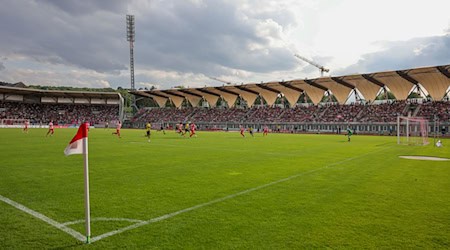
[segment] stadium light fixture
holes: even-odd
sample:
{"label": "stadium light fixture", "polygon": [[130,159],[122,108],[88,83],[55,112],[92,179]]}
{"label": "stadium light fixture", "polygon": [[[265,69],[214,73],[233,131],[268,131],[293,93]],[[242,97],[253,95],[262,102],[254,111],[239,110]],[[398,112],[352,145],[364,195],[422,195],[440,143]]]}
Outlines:
{"label": "stadium light fixture", "polygon": [[[130,76],[131,90],[135,92],[135,88],[134,67],[134,52],[135,32],[135,19],[134,15],[126,15],[127,33],[127,40],[130,44]],[[133,109],[137,111],[136,100],[134,94],[132,97],[132,105]]]}

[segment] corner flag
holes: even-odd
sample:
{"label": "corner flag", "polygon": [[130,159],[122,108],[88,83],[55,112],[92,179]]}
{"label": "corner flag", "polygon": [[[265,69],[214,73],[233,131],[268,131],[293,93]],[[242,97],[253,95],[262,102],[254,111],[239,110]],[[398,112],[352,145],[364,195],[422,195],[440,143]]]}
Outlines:
{"label": "corner flag", "polygon": [[84,123],[80,125],[80,126],[77,133],[70,142],[68,146],[65,148],[64,153],[66,156],[74,154],[83,154],[87,154],[87,149],[85,153],[84,153],[83,148],[83,142],[85,138],[87,141],[88,133],[88,123]]}
{"label": "corner flag", "polygon": [[89,182],[88,159],[88,131],[89,123],[84,123],[80,125],[80,126],[76,134],[73,138],[69,143],[69,145],[65,148],[64,153],[66,156],[74,154],[83,154],[84,160],[84,167],[85,195],[85,219],[86,239],[86,243],[89,243],[91,234],[90,229],[90,213],[89,190]]}

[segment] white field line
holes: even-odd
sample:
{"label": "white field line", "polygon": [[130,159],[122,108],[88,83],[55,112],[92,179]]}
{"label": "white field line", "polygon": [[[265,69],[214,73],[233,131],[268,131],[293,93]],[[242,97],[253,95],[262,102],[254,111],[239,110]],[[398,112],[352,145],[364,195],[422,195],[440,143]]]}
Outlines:
{"label": "white field line", "polygon": [[[142,222],[142,220],[135,219],[121,218],[109,218],[100,217],[96,218],[92,218],[91,221],[123,221],[135,223]],[[80,220],[73,221],[62,223],[62,225],[71,225],[83,223],[86,221],[84,219],[80,219]]]}
{"label": "white field line", "polygon": [[207,206],[227,200],[255,191],[281,183],[308,174],[323,170],[327,168],[360,158],[368,155],[374,153],[388,149],[389,147],[350,158],[337,162],[315,169],[297,174],[275,181],[249,189],[217,199],[204,203],[200,204],[181,210],[171,213],[160,216],[149,220],[140,222],[126,227],[103,234],[95,237],[91,238],[92,243],[114,235],[130,230],[146,225],[168,219],[177,215],[181,214],[201,208]]}
{"label": "white field line", "polygon": [[85,236],[84,236],[80,233],[70,228],[65,225],[58,222],[40,213],[30,209],[20,204],[1,195],[0,196],[0,200],[16,208],[37,218],[43,221],[64,232],[70,235],[76,239],[83,242],[85,241]]}

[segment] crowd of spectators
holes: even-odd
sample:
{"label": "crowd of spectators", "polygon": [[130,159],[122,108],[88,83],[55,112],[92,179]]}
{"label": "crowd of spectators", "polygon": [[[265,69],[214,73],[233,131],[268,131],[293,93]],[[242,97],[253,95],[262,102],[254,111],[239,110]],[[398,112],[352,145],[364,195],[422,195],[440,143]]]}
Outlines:
{"label": "crowd of spectators", "polygon": [[[315,122],[380,122],[384,123],[395,122],[398,115],[407,116],[409,111],[413,116],[425,117],[431,121],[436,117],[443,122],[450,122],[450,101],[430,101],[422,103],[409,103],[405,101],[393,101],[386,103],[366,105],[359,104],[341,105],[337,104],[319,105],[303,105],[292,108],[268,107],[254,107],[249,109],[241,108],[184,108],[180,109],[174,108],[143,108],[133,117],[132,122],[143,122],[162,123],[167,122],[224,123],[228,122],[233,123],[249,122],[262,123],[281,123],[300,122],[304,123]],[[57,124],[76,124],[83,121],[88,121],[92,124],[98,124],[111,123],[119,118],[119,105],[73,104],[56,104],[12,102],[0,101],[0,119],[29,119],[31,124],[45,124],[52,120]]]}
{"label": "crowd of spectators", "polygon": [[175,122],[240,122],[245,119],[245,115],[250,111],[246,109],[236,108],[231,108],[227,109],[223,108],[184,108],[180,109],[172,108],[150,108],[148,109],[142,109],[133,117],[133,122],[150,122],[154,123]]}
{"label": "crowd of spectators", "polygon": [[436,101],[432,101],[434,102],[428,101],[430,102],[426,102],[419,106],[419,109],[416,115],[416,116],[420,117],[424,117],[428,119],[430,121],[434,121],[435,117],[435,115],[437,119],[442,122],[450,122],[450,102]]}
{"label": "crowd of spectators", "polygon": [[[316,105],[301,105],[291,108],[269,107],[254,107],[249,109],[235,108],[185,108],[181,109],[171,108],[159,108],[143,109],[135,116],[133,121],[142,122],[202,122],[223,123],[228,122],[237,123],[244,122],[267,123],[281,123],[302,122],[306,123],[317,122],[321,123],[344,122],[374,122],[391,123],[396,121],[398,115],[407,116],[409,111],[416,116],[426,116],[431,121],[436,113],[441,121],[449,121],[450,117],[450,102],[443,102],[435,101],[422,104],[418,103],[410,104],[405,101],[393,101],[389,102],[376,104],[356,104],[342,105],[338,104]],[[413,113],[416,109],[417,114]]]}
{"label": "crowd of spectators", "polygon": [[152,108],[148,109],[141,109],[134,117],[132,121],[135,122],[165,122],[169,121],[176,122],[185,122],[186,119],[191,116],[194,111],[194,108],[184,108],[180,109],[172,108]]}
{"label": "crowd of spectators", "polygon": [[397,116],[401,115],[403,116],[408,114],[406,108],[408,104],[404,101],[393,101],[393,102],[378,104],[369,105],[365,105],[365,109],[362,111],[361,116],[357,121],[364,122],[385,122],[383,123],[392,122],[397,122]]}
{"label": "crowd of spectators", "polygon": [[252,108],[251,108],[248,114],[247,120],[249,120],[253,122],[261,123],[268,122],[277,122],[281,120],[279,118],[284,110],[285,109],[283,109],[279,107],[254,107]]}
{"label": "crowd of spectators", "polygon": [[250,110],[238,108],[232,108],[228,109],[222,108],[197,108],[194,113],[190,119],[190,121],[195,122],[241,122],[245,117],[245,116]]}
{"label": "crowd of spectators", "polygon": [[363,110],[364,106],[359,104],[341,105],[337,104],[333,104],[331,105],[327,105],[327,107],[323,113],[317,120],[319,122],[356,122],[358,116],[362,110]]}
{"label": "crowd of spectators", "polygon": [[311,105],[309,106],[297,106],[293,108],[287,109],[286,108],[280,117],[281,122],[282,121],[289,122],[297,122],[314,121],[317,114],[318,109],[316,105]]}
{"label": "crowd of spectators", "polygon": [[94,125],[118,120],[119,116],[119,109],[118,105],[73,104],[56,104],[34,103],[10,102],[6,102],[0,101],[0,119],[28,119],[31,124],[47,124],[51,119],[56,124],[63,125],[78,124],[81,122],[87,121]]}

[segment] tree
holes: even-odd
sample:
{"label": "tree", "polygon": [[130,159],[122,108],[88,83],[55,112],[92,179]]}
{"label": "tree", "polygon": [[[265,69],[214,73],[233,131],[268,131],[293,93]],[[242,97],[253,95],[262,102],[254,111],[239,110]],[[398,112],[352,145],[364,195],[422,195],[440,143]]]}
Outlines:
{"label": "tree", "polygon": [[[379,95],[374,99],[377,100],[386,100],[386,96],[385,92],[383,91],[381,91]],[[396,99],[392,92],[391,91],[387,91],[387,95],[388,97],[387,99]]]}

